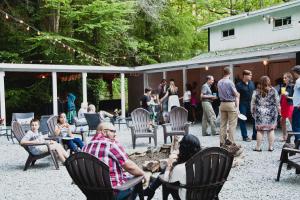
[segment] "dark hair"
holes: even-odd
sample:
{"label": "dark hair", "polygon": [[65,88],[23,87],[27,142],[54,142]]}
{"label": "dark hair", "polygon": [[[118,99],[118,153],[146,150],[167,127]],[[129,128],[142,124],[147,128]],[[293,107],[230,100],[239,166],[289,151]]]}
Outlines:
{"label": "dark hair", "polygon": [[30,126],[33,122],[37,122],[40,123],[40,121],[38,119],[34,118],[30,121]]}
{"label": "dark hair", "polygon": [[291,70],[293,72],[298,74],[299,76],[300,74],[300,65],[298,65],[294,66]]}
{"label": "dark hair", "polygon": [[58,114],[57,123],[60,123],[59,118],[60,120],[61,115],[63,114],[67,115],[63,112],[61,112]]}
{"label": "dark hair", "polygon": [[191,91],[192,89],[192,85],[189,83],[186,84],[186,89],[187,91]]}
{"label": "dark hair", "polygon": [[145,94],[146,93],[152,90],[151,88],[145,88],[144,92],[145,90]]}
{"label": "dark hair", "polygon": [[178,159],[176,163],[174,163],[174,166],[185,162],[191,158],[194,155],[201,150],[200,142],[198,138],[195,136],[191,134],[188,134],[183,137],[179,144],[180,144],[179,149]]}
{"label": "dark hair", "polygon": [[166,81],[166,79],[162,79],[161,82],[162,83]]}
{"label": "dark hair", "polygon": [[252,74],[253,73],[249,70],[244,70],[243,72],[243,76]]}
{"label": "dark hair", "polygon": [[231,70],[230,67],[225,67],[223,70],[223,72],[225,76],[231,74]]}
{"label": "dark hair", "polygon": [[171,82],[171,81],[175,82],[175,80],[173,79],[168,80]]}

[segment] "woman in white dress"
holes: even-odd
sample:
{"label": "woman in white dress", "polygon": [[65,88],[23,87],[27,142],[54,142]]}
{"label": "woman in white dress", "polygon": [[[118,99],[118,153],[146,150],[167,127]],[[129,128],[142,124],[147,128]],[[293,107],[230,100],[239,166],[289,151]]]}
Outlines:
{"label": "woman in white dress", "polygon": [[161,102],[163,102],[164,99],[168,97],[168,112],[170,112],[173,107],[180,107],[180,104],[178,94],[178,88],[175,84],[174,79],[170,79],[169,87],[166,94],[165,95],[160,101]]}

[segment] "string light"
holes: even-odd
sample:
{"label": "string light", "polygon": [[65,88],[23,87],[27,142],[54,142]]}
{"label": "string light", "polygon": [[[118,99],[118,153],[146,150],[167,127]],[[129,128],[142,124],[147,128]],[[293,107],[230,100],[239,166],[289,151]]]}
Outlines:
{"label": "string light", "polygon": [[29,25],[26,29],[28,32],[30,29]]}
{"label": "string light", "polygon": [[9,19],[9,18],[8,14],[5,14],[5,18],[8,19]]}
{"label": "string light", "polygon": [[267,60],[263,60],[263,65],[265,65],[265,67],[268,63],[268,61]]}
{"label": "string light", "polygon": [[205,70],[208,71],[209,69],[209,67],[207,66],[205,66]]}

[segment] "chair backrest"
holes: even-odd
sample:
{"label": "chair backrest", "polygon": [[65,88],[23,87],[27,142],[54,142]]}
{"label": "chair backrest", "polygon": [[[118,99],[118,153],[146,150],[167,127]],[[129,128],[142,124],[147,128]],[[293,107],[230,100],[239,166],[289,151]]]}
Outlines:
{"label": "chair backrest", "polygon": [[101,121],[99,113],[84,113],[85,118],[87,122],[89,129],[90,130],[96,130],[98,125],[102,122]]}
{"label": "chair backrest", "polygon": [[57,120],[58,116],[52,116],[47,120],[47,124],[49,132],[49,136],[55,136],[55,127],[57,123]]}
{"label": "chair backrest", "polygon": [[[29,129],[30,131],[30,127],[29,123],[34,117],[34,112],[31,112],[27,113],[12,113],[12,120],[11,124],[12,123],[15,121],[19,121],[20,124],[24,132],[28,131]],[[22,120],[25,120],[26,122],[27,123],[22,123]]]}
{"label": "chair backrest", "polygon": [[104,163],[97,158],[87,153],[80,152],[72,155],[66,160],[65,164],[68,172],[71,177],[75,183],[87,197],[87,199],[113,200],[114,198],[113,190],[111,185],[109,173],[109,167]]}
{"label": "chair backrest", "polygon": [[25,135],[26,134],[24,130],[23,130],[21,126],[17,121],[13,121],[12,124],[12,131],[15,137],[19,143],[20,143],[22,139]]}
{"label": "chair backrest", "polygon": [[231,169],[233,160],[233,156],[226,150],[222,148],[218,147],[211,147],[203,150],[198,153],[189,160],[186,163],[187,197],[186,195],[186,200],[213,200],[218,194],[222,188],[224,183],[227,179],[229,173]]}
{"label": "chair backrest", "polygon": [[40,132],[44,135],[49,134],[49,129],[47,123],[48,119],[52,116],[50,115],[42,115],[40,121],[40,125],[39,132]]}
{"label": "chair backrest", "polygon": [[132,126],[134,126],[136,132],[147,132],[149,127],[149,122],[151,121],[150,117],[150,113],[146,110],[142,108],[138,108],[134,110],[131,113],[132,122]]}
{"label": "chair backrest", "polygon": [[181,107],[176,107],[171,110],[169,114],[169,122],[171,123],[171,127],[172,131],[183,131],[185,128],[185,123],[188,122],[188,112],[185,108]]}

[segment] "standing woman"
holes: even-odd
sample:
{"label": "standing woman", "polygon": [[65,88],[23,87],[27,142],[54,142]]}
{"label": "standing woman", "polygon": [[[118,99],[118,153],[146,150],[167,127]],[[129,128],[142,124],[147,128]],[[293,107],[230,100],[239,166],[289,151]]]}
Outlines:
{"label": "standing woman", "polygon": [[294,110],[292,97],[293,97],[294,90],[293,77],[291,73],[289,72],[285,73],[284,72],[283,79],[284,84],[280,91],[281,91],[281,97],[280,101],[281,109],[281,117],[282,137],[282,141],[286,141],[287,139],[287,131],[286,122],[287,118],[290,122],[291,125],[292,123],[292,118],[293,110]]}
{"label": "standing woman", "polygon": [[78,152],[78,148],[80,148],[81,149],[84,145],[81,139],[79,138],[75,138],[71,131],[71,128],[67,121],[65,113],[60,113],[58,116],[57,120],[57,124],[55,127],[55,134],[56,136],[69,137],[69,139],[65,140],[65,142],[71,150],[71,151],[76,152]]}
{"label": "standing woman", "polygon": [[277,119],[279,112],[280,114],[280,109],[279,96],[277,92],[271,85],[270,78],[267,76],[262,76],[260,79],[260,83],[258,89],[253,93],[251,103],[251,112],[255,121],[255,125],[257,132],[257,143],[254,151],[258,151],[261,152],[261,145],[263,137],[263,133],[266,131],[268,135],[269,146],[268,151],[274,151],[273,146],[275,137],[274,132],[277,126]]}
{"label": "standing woman", "polygon": [[165,95],[161,100],[161,102],[165,100],[164,99],[168,97],[168,112],[170,112],[173,107],[180,107],[180,104],[178,94],[178,88],[175,84],[174,79],[170,79],[169,87],[166,94]]}
{"label": "standing woman", "polygon": [[186,91],[184,92],[183,99],[184,108],[188,111],[188,121],[192,121],[192,117],[190,116],[192,116],[191,105],[191,91],[192,89],[191,84],[187,83],[186,86]]}

